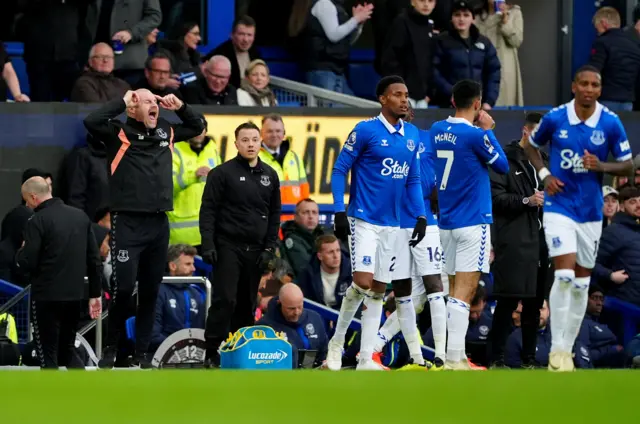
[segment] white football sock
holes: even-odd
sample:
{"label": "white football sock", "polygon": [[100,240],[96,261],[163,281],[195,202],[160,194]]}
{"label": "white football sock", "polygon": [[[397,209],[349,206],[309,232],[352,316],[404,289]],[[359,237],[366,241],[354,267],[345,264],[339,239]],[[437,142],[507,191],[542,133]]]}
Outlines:
{"label": "white football sock", "polygon": [[445,353],[447,333],[447,309],[443,291],[426,295],[429,302],[431,321],[434,342],[435,350],[435,357],[445,360]]}
{"label": "white football sock", "polygon": [[569,310],[571,299],[570,294],[570,290],[575,279],[575,271],[570,269],[555,270],[555,279],[549,295],[550,321],[550,326],[552,338],[552,343],[551,352],[562,352],[566,351],[564,347],[564,335],[567,324]]}
{"label": "white football sock", "polygon": [[411,294],[410,296],[400,297],[396,297],[396,310],[399,322],[404,338],[409,350],[410,356],[413,360],[414,364],[423,365],[424,361],[422,354],[419,335],[416,322],[416,314]]}
{"label": "white football sock", "polygon": [[584,277],[580,278],[575,278],[570,290],[570,301],[564,335],[564,350],[567,352],[572,352],[575,341],[579,333],[583,319],[585,314],[588,301],[588,291],[590,283],[590,277]]}
{"label": "white football sock", "polygon": [[346,333],[350,324],[365,296],[366,292],[365,290],[359,287],[354,282],[347,290],[343,298],[339,315],[336,325],[334,336],[332,337],[332,341],[334,340],[342,345],[344,345]]}
{"label": "white football sock", "polygon": [[381,319],[383,307],[383,293],[369,292],[367,301],[366,303],[367,309],[363,311],[361,321],[362,323],[361,334],[360,361],[371,361],[379,327]]}
{"label": "white football sock", "polygon": [[412,298],[416,315],[416,316],[422,313],[424,309],[424,306],[427,301],[427,297],[426,293],[422,293],[417,295],[413,294],[412,293]]}
{"label": "white football sock", "polygon": [[[397,312],[395,310],[386,320],[385,322],[378,332],[378,336],[374,348],[374,352],[377,353],[381,352],[384,347],[394,336],[400,332],[400,324],[398,320]],[[366,304],[368,305],[368,300]]]}
{"label": "white football sock", "polygon": [[447,303],[447,311],[448,315],[447,322],[448,341],[446,355],[447,361],[458,362],[464,359],[466,334],[468,329],[470,305],[462,300],[450,297]]}

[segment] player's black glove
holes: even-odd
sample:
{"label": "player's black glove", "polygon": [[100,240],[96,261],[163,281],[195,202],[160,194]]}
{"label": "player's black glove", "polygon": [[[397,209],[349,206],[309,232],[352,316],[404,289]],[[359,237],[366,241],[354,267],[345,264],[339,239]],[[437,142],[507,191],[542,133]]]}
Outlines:
{"label": "player's black glove", "polygon": [[217,252],[215,248],[213,248],[204,252],[203,251],[202,257],[204,262],[211,265],[215,265],[217,261]]}
{"label": "player's black glove", "polygon": [[259,271],[263,274],[274,268],[274,261],[276,257],[272,249],[265,249],[260,255],[257,260],[257,264]]}
{"label": "player's black glove", "polygon": [[427,225],[427,221],[425,217],[419,217],[411,237],[413,239],[409,243],[411,247],[415,247],[417,245],[422,241],[425,236]]}
{"label": "player's black glove", "polygon": [[348,236],[351,235],[350,224],[347,217],[346,212],[337,212],[334,216],[334,233],[336,237],[346,243],[348,243]]}

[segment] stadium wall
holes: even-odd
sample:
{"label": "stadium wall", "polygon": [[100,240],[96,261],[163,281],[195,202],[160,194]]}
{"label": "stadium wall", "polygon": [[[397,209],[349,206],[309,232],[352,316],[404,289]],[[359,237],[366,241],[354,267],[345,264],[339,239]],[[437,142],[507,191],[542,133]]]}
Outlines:
{"label": "stadium wall", "polygon": [[[86,114],[97,106],[68,103],[0,104],[0,217],[19,202],[21,174],[25,168],[36,167],[52,173],[57,181],[63,158],[74,148],[85,144],[86,133],[82,121]],[[320,203],[331,203],[330,186],[331,169],[344,139],[358,121],[377,115],[377,110],[342,108],[275,108],[268,111],[283,114],[286,129],[294,150],[304,159],[308,171],[312,197]],[[209,122],[209,134],[217,143],[224,160],[235,157],[233,130],[242,122],[252,119],[258,126],[266,109],[262,108],[228,107],[198,107]],[[492,111],[497,126],[494,132],[503,145],[519,137],[525,111]],[[640,152],[640,141],[632,136],[640,131],[640,113],[622,113],[621,117],[626,127],[634,153]],[[414,123],[421,128],[428,128],[433,122],[447,117],[450,111],[435,109],[417,112]],[[162,115],[171,121],[177,119],[173,113],[162,111]]]}

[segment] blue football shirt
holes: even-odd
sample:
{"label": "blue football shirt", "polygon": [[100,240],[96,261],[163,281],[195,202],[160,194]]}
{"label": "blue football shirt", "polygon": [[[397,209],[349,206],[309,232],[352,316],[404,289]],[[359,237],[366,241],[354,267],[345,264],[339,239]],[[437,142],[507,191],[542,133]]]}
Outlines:
{"label": "blue football shirt", "polygon": [[345,184],[347,173],[351,170],[350,198],[347,215],[380,226],[400,227],[400,210],[403,195],[407,195],[413,216],[425,216],[420,177],[420,170],[418,161],[419,131],[414,125],[400,121],[396,127],[392,126],[381,113],[378,117],[358,123],[349,136],[340,153],[333,168],[331,185],[334,202],[334,212],[341,212],[345,210],[344,199]]}
{"label": "blue football shirt", "polygon": [[[421,184],[424,201],[425,212],[428,226],[438,226],[437,217],[431,211],[431,203],[430,196],[432,191],[435,186],[435,174],[433,168],[435,154],[435,150],[429,137],[429,132],[424,130],[419,130],[420,134],[419,152],[420,172]],[[407,200],[405,195],[405,200],[402,205],[401,212],[401,228],[414,228],[416,223],[416,217],[412,215],[410,208],[410,204]]]}
{"label": "blue football shirt", "polygon": [[439,220],[440,228],[447,230],[492,223],[492,199],[489,172],[489,166],[497,173],[504,174],[509,168],[506,156],[491,130],[486,131],[472,124],[463,118],[450,117],[446,120],[437,122],[430,128],[430,137],[436,149],[435,173],[438,186],[438,200],[440,212]]}
{"label": "blue football shirt", "polygon": [[587,171],[583,166],[582,158],[585,150],[597,156],[601,162],[606,162],[610,152],[617,161],[624,161],[632,159],[632,154],[625,130],[618,116],[597,102],[595,113],[583,123],[576,115],[574,100],[548,112],[530,136],[530,144],[538,148],[549,143],[550,173],[564,183],[563,191],[545,198],[544,211],[561,214],[579,223],[603,221],[602,173]]}

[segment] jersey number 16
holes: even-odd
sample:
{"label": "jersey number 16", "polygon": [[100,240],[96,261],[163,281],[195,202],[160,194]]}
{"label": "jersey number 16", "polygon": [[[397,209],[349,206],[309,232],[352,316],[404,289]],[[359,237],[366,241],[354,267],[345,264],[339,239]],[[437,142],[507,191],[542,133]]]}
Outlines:
{"label": "jersey number 16", "polygon": [[448,180],[454,160],[454,152],[449,150],[437,150],[437,157],[439,158],[446,159],[446,162],[440,185],[440,190],[446,190]]}

